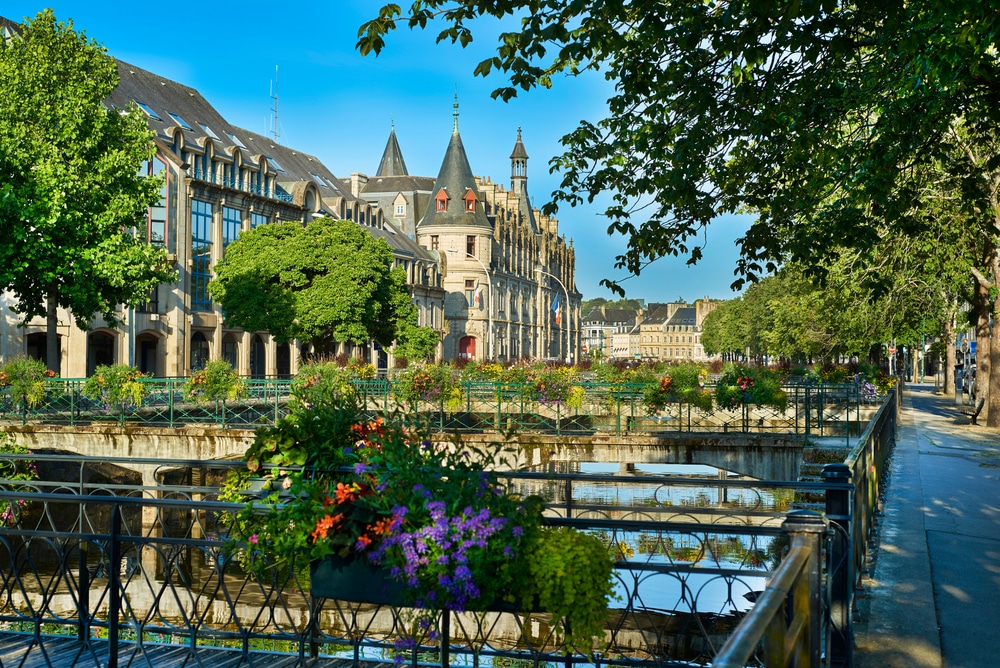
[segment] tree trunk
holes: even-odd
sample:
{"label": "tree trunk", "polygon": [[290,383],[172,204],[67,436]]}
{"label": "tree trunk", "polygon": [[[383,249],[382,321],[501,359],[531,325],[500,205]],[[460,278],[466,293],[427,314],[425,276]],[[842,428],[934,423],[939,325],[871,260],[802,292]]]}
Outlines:
{"label": "tree trunk", "polygon": [[976,288],[975,300],[976,374],[976,399],[973,403],[973,409],[980,398],[986,398],[984,408],[979,417],[984,423],[989,424],[988,419],[990,413],[996,415],[999,411],[990,411],[990,389],[993,365],[991,353],[993,349],[990,338],[990,319],[993,306],[989,299],[989,288],[977,281]]}
{"label": "tree trunk", "polygon": [[56,373],[60,373],[60,356],[58,332],[58,319],[57,308],[58,304],[56,287],[50,287],[46,305],[46,363],[47,369]]}
{"label": "tree trunk", "polygon": [[945,329],[944,333],[946,344],[946,357],[944,367],[944,379],[943,392],[946,396],[951,393],[954,386],[956,358],[955,339],[954,314],[952,314],[945,320]]}
{"label": "tree trunk", "polygon": [[[977,350],[977,359],[980,366],[976,377],[981,380],[983,386],[980,391],[985,393],[986,399],[984,410],[987,414],[983,423],[992,428],[1000,428],[1000,323],[994,321],[990,337],[989,316],[996,313],[997,302],[988,303],[993,313],[986,313],[986,322],[983,326],[988,336],[989,346],[988,350]],[[995,287],[1000,287],[1000,258],[994,253],[991,264],[993,282]],[[979,340],[979,329],[977,325],[977,340]],[[987,369],[983,364],[984,360],[989,369],[987,375]],[[977,348],[983,344],[977,342]]]}

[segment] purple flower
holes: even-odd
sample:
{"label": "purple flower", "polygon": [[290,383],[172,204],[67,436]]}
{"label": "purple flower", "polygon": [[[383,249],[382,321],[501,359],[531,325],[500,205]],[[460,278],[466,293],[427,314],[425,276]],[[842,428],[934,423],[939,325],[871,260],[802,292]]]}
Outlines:
{"label": "purple flower", "polygon": [[355,465],[354,470],[355,474],[360,475],[364,474],[368,469],[365,463],[360,462]]}

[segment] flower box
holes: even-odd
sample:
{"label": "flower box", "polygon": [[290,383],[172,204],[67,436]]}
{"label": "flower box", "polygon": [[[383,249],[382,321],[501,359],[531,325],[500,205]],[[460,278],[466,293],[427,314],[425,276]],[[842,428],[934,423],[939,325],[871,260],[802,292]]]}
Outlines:
{"label": "flower box", "polygon": [[[383,605],[398,607],[408,607],[413,600],[407,596],[405,584],[391,577],[386,569],[370,564],[366,559],[346,559],[332,555],[324,559],[313,561],[310,567],[310,588],[312,596],[350,602]],[[501,599],[473,608],[477,611],[504,612],[543,612],[537,604],[530,606],[531,610],[522,610],[526,606],[516,605]]]}

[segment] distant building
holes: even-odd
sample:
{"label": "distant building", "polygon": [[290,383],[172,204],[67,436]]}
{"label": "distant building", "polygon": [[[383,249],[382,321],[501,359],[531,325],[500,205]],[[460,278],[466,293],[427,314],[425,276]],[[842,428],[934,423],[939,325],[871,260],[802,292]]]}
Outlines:
{"label": "distant building", "polygon": [[628,357],[628,351],[616,354],[613,338],[615,334],[627,334],[636,326],[638,311],[633,309],[609,308],[603,305],[592,309],[586,314],[582,316],[582,324],[584,353],[598,359],[611,359]]}

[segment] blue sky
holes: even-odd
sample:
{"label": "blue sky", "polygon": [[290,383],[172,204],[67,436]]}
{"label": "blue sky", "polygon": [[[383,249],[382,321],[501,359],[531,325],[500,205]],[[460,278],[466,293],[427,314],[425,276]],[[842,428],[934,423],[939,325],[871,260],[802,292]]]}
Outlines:
{"label": "blue sky", "polygon": [[[581,119],[596,121],[604,116],[611,85],[598,75],[557,78],[552,89],[530,91],[508,103],[491,99],[490,93],[503,79],[473,77],[474,65],[493,52],[497,24],[483,23],[469,49],[434,41],[436,30],[412,32],[404,27],[391,34],[382,56],[362,58],[354,49],[359,25],[378,14],[378,0],[301,0],[295,3],[217,0],[181,5],[110,0],[64,0],[45,2],[9,0],[0,4],[0,14],[16,21],[51,6],[60,21],[72,19],[75,29],[104,45],[112,56],[195,88],[232,123],[257,132],[271,134],[271,94],[277,68],[280,142],[317,156],[340,178],[355,172],[374,174],[393,123],[410,174],[437,176],[452,127],[452,105],[457,91],[460,108],[460,129],[474,173],[509,185],[510,155],[520,125],[529,156],[528,187],[534,205],[541,208],[560,181],[548,172],[548,160],[560,152],[559,138],[573,130]],[[623,283],[628,297],[657,301],[703,297],[730,298],[735,295],[729,288],[738,254],[733,242],[746,230],[746,219],[728,218],[715,221],[709,228],[705,259],[692,269],[680,258],[664,258]],[[600,204],[559,210],[560,231],[574,241],[577,257],[576,282],[585,299],[613,296],[598,284],[601,278],[624,278],[628,273],[614,268],[614,257],[625,249],[625,240],[606,235],[607,224]]]}

